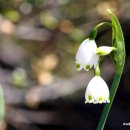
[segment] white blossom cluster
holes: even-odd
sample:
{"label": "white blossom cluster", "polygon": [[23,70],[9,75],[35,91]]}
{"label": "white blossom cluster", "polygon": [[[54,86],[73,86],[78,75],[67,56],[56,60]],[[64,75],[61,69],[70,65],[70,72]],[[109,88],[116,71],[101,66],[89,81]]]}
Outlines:
{"label": "white blossom cluster", "polygon": [[[77,70],[85,69],[87,71],[94,66],[94,69],[96,69],[96,67],[99,62],[99,60],[100,56],[104,56],[109,54],[110,53],[114,50],[116,50],[116,48],[112,47],[102,46],[98,48],[95,42],[95,40],[90,40],[89,38],[85,40],[81,43],[81,44],[77,52],[76,57],[76,66]],[[95,75],[88,84],[87,89],[86,87],[85,98],[85,103],[95,103],[93,104],[102,103],[108,103],[110,102],[109,91],[108,87],[105,81],[97,74],[97,76],[95,73]]]}

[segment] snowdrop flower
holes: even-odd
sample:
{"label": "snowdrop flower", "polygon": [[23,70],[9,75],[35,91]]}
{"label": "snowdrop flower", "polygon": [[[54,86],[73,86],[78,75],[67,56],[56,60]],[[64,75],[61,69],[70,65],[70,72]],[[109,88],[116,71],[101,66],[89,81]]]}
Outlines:
{"label": "snowdrop flower", "polygon": [[104,56],[109,54],[113,51],[114,51],[118,50],[114,47],[104,46],[100,46],[102,47],[98,47],[96,51],[96,55],[97,54],[101,56]]}
{"label": "snowdrop flower", "polygon": [[91,81],[89,83],[86,89],[85,98],[86,102],[85,100],[85,103],[95,103],[93,104],[102,103],[108,103],[110,102],[109,95],[109,90],[107,85],[103,79],[99,76],[94,76],[96,77],[93,77]]}
{"label": "snowdrop flower", "polygon": [[95,67],[99,59],[99,57],[96,53],[96,51],[97,47],[95,42],[94,40],[90,40],[89,38],[85,40],[81,43],[81,44],[77,52],[76,57],[76,64],[77,70],[81,70],[83,67],[87,72],[94,64],[94,68]]}

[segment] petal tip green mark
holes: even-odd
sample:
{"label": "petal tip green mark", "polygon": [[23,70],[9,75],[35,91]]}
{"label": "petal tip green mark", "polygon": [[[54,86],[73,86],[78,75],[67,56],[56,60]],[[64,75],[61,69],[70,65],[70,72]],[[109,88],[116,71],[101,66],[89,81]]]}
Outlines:
{"label": "petal tip green mark", "polygon": [[80,68],[80,64],[76,64],[76,68],[79,69]]}
{"label": "petal tip green mark", "polygon": [[102,101],[104,99],[101,97],[99,97],[99,101]]}
{"label": "petal tip green mark", "polygon": [[87,71],[91,68],[89,64],[87,66],[86,64],[86,69]]}
{"label": "petal tip green mark", "polygon": [[88,97],[89,101],[93,100],[92,99],[92,96],[90,94]]}

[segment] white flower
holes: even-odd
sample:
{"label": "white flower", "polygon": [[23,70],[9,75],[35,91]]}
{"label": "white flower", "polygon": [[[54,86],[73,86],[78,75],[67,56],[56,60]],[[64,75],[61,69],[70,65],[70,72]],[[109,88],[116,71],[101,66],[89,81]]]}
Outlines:
{"label": "white flower", "polygon": [[96,51],[97,47],[95,41],[93,40],[87,39],[83,41],[80,46],[76,55],[76,64],[77,70],[81,70],[83,67],[87,72],[94,64],[94,68],[95,67],[99,59],[99,57],[96,53]]}
{"label": "white flower", "polygon": [[101,56],[104,56],[109,54],[113,51],[117,50],[115,47],[103,46],[99,47],[98,47],[96,51],[96,55],[97,54]]}
{"label": "white flower", "polygon": [[85,103],[95,103],[93,104],[100,103],[108,103],[110,102],[109,95],[109,90],[107,85],[103,79],[99,76],[94,76],[96,77],[93,77],[91,81],[89,83],[86,89],[85,98]]}

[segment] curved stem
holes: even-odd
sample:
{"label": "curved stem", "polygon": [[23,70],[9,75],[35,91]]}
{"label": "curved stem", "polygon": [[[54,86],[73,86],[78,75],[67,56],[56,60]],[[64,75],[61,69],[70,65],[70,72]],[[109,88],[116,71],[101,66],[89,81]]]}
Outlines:
{"label": "curved stem", "polygon": [[104,25],[107,25],[113,28],[115,27],[109,22],[103,22],[101,23],[100,23],[94,27],[94,28],[91,33],[90,32],[89,39],[91,39],[92,40],[96,38],[97,34],[97,30]]}
{"label": "curved stem", "polygon": [[103,22],[99,24],[94,27],[94,30],[96,30],[100,27],[104,25],[107,25],[111,27],[115,27],[109,22]]}
{"label": "curved stem", "polygon": [[108,104],[106,104],[103,111],[100,119],[99,122],[97,129],[98,130],[103,130],[104,126],[108,116],[108,114],[112,105],[116,92],[120,81],[121,75],[122,74],[115,74],[113,83],[112,84],[111,90],[110,91],[110,95],[111,99],[109,100],[112,101]]}

